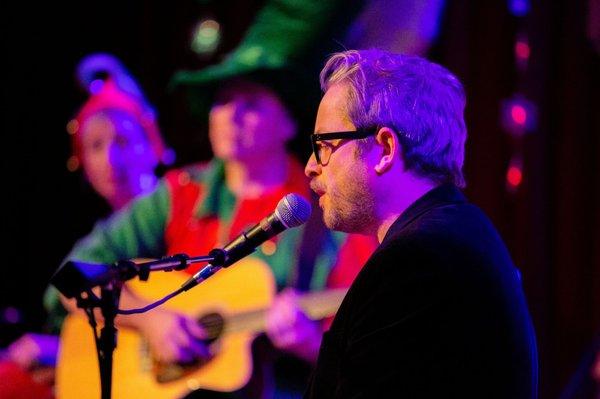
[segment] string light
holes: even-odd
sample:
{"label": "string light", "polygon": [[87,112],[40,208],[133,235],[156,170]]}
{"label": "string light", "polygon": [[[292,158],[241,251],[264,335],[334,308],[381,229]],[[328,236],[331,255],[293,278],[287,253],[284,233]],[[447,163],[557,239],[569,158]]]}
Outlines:
{"label": "string light", "polygon": [[513,153],[505,174],[507,191],[514,193],[520,187],[525,177],[522,154],[523,150],[523,137],[537,129],[537,106],[522,93],[522,88],[531,54],[531,49],[529,40],[526,30],[525,18],[531,10],[530,0],[508,0],[507,4],[510,12],[517,20],[517,32],[513,49],[515,65],[518,76],[517,89],[513,95],[501,102],[501,124],[505,132],[511,137],[513,145]]}
{"label": "string light", "polygon": [[506,177],[507,184],[509,191],[513,191],[517,189],[521,185],[523,177],[522,163],[519,156],[511,161],[507,170]]}
{"label": "string light", "polygon": [[520,40],[522,41],[517,41],[515,45],[515,54],[517,59],[528,61],[530,54],[530,49],[529,44],[524,40]]}

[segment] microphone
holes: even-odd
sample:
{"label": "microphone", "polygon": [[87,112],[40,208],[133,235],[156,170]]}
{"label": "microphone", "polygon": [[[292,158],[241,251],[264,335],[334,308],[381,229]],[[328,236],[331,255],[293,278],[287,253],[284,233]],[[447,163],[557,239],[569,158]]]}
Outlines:
{"label": "microphone", "polygon": [[256,248],[269,239],[289,228],[298,226],[306,222],[310,216],[311,212],[311,206],[308,201],[298,194],[290,193],[280,200],[274,212],[269,215],[247,231],[242,233],[221,249],[213,249],[210,254],[215,256],[215,261],[198,272],[182,285],[183,290],[186,291],[199,283],[209,277],[222,267],[227,267],[253,252]]}

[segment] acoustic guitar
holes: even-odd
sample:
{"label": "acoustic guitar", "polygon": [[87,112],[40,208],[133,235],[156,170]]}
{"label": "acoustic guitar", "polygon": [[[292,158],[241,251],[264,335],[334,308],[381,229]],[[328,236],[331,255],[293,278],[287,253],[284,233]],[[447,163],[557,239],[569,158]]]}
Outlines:
{"label": "acoustic guitar", "polygon": [[[133,398],[179,398],[194,390],[201,388],[215,391],[230,392],[241,388],[248,383],[252,373],[252,361],[251,346],[253,340],[265,327],[265,315],[275,296],[275,282],[269,266],[258,259],[247,258],[234,266],[222,270],[195,288],[172,299],[162,306],[195,317],[208,333],[212,357],[207,361],[190,364],[163,364],[154,360],[145,341],[135,330],[120,327],[113,359],[113,374],[112,397],[116,399]],[[97,399],[100,394],[99,370],[94,340],[91,329],[85,317],[73,314],[67,317],[63,325],[56,377],[56,393],[58,399]],[[163,297],[181,285],[190,276],[181,272],[153,273],[148,282],[132,281],[128,286],[140,296],[152,301]],[[335,314],[346,292],[345,288],[305,294],[299,298],[300,306],[310,318],[317,320]]]}

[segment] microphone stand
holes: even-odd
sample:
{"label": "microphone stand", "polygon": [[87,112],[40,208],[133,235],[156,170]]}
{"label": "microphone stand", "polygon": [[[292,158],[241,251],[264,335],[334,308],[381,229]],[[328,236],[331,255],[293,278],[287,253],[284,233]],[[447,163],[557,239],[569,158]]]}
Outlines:
{"label": "microphone stand", "polygon": [[117,331],[114,324],[114,320],[116,316],[122,286],[122,282],[118,282],[110,287],[103,287],[101,290],[101,310],[105,321],[104,326],[101,331],[98,350],[99,361],[101,380],[101,399],[111,399],[113,353],[116,347]]}
{"label": "microphone stand", "polygon": [[[116,347],[117,331],[114,324],[114,320],[117,314],[118,304],[123,282],[119,281],[114,281],[109,284],[101,288],[101,296],[97,297],[91,290],[78,294],[77,298],[77,306],[83,309],[87,315],[89,323],[92,328],[94,336],[98,358],[100,374],[101,390],[101,399],[111,399],[113,353]],[[99,337],[96,330],[97,324],[93,309],[98,307],[100,308],[104,319],[104,324]]]}
{"label": "microphone stand", "polygon": [[[101,386],[101,399],[110,399],[112,387],[113,354],[117,344],[117,330],[114,323],[115,318],[119,311],[118,306],[122,287],[125,281],[138,277],[143,281],[148,280],[150,271],[164,271],[183,270],[193,263],[204,262],[214,263],[215,269],[210,275],[206,275],[206,278],[213,274],[225,261],[225,251],[216,248],[207,256],[190,257],[185,254],[179,254],[152,261],[137,264],[132,261],[119,261],[112,266],[109,273],[109,282],[101,287],[101,294],[98,298],[89,288],[76,295],[77,306],[83,309],[87,315],[89,323],[92,328],[95,340],[99,363]],[[96,329],[97,325],[93,309],[99,307],[104,319],[104,324],[99,337]]]}
{"label": "microphone stand", "polygon": [[[112,358],[116,343],[117,331],[114,325],[116,314],[128,314],[143,313],[160,305],[175,296],[188,290],[207,279],[223,267],[227,267],[255,250],[262,242],[286,229],[306,222],[310,213],[310,204],[298,194],[288,194],[279,202],[275,211],[249,230],[241,234],[222,249],[213,249],[208,255],[191,258],[185,254],[180,254],[153,261],[137,264],[131,261],[120,261],[111,266],[91,264],[85,265],[71,261],[64,264],[52,277],[51,282],[67,298],[77,297],[77,306],[85,310],[94,333],[100,368],[102,399],[110,399],[112,378]],[[147,280],[151,271],[163,271],[182,270],[196,262],[208,262],[209,264],[185,282],[175,291],[160,300],[140,309],[119,310],[118,305],[122,287],[124,282],[137,276],[143,281]],[[104,318],[104,325],[98,338],[93,309],[99,306]],[[99,299],[92,291],[92,287],[101,286],[101,296]]]}

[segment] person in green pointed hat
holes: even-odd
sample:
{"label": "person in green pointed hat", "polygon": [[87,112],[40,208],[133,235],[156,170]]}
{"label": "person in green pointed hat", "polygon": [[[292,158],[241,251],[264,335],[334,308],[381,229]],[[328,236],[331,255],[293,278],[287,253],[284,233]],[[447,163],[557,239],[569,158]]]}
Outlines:
{"label": "person in green pointed hat", "polygon": [[[364,0],[331,1],[311,0],[267,0],[237,47],[220,62],[200,70],[186,70],[177,72],[170,81],[170,88],[184,91],[188,97],[188,102],[192,113],[202,118],[210,108],[216,89],[228,81],[236,79],[247,79],[265,86],[274,91],[295,119],[299,131],[312,130],[316,107],[320,98],[320,89],[318,83],[318,73],[323,60],[329,53],[340,48],[340,40],[347,35],[347,28],[363,7]],[[292,144],[301,147],[303,143],[296,142]]]}

